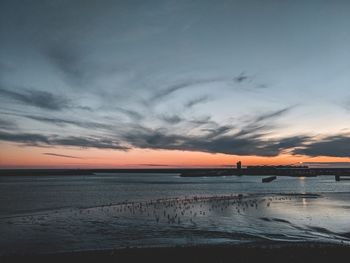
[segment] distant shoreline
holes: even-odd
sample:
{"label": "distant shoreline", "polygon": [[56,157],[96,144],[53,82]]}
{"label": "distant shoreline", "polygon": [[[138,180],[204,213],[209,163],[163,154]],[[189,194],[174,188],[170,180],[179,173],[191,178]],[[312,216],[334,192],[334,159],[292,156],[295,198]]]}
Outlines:
{"label": "distant shoreline", "polygon": [[340,176],[350,176],[350,168],[290,168],[268,167],[261,167],[259,168],[243,168],[239,169],[235,168],[135,168],[113,169],[0,169],[0,176],[56,176],[65,175],[69,176],[80,175],[93,175],[97,173],[161,173],[178,174],[183,177],[207,177],[230,176],[245,175],[249,176],[262,175],[290,176],[295,177],[311,177],[323,175]]}
{"label": "distant shoreline", "polygon": [[8,255],[4,255],[0,256],[0,260],[5,263],[10,262],[84,262],[172,262],[180,263],[185,262],[277,262],[281,262],[285,263],[290,262],[331,262],[337,260],[343,260],[350,257],[350,246],[342,245],[330,244],[301,242],[297,243],[270,243],[266,243],[239,245],[217,245],[195,246],[168,247],[148,248],[132,248],[104,250],[64,252],[60,253],[36,254]]}

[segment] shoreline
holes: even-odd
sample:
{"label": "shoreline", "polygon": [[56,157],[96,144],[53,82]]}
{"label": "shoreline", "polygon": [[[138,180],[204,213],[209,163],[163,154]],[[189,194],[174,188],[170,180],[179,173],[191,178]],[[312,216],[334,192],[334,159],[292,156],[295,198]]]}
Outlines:
{"label": "shoreline", "polygon": [[208,168],[143,168],[105,169],[101,168],[95,169],[19,169],[0,169],[0,177],[11,176],[77,176],[82,175],[86,176],[91,175],[95,175],[99,173],[132,173],[136,174],[141,173],[156,173],[179,174],[180,177],[213,177],[236,176],[271,176],[304,177],[331,176],[336,176],[339,181],[341,176],[346,177],[350,177],[350,168],[297,168],[282,168],[279,166],[273,167],[275,166],[270,167],[266,166],[267,167],[227,168],[214,168],[216,167]]}
{"label": "shoreline", "polygon": [[33,262],[125,262],[192,262],[284,262],[327,262],[349,258],[350,254],[350,246],[341,244],[300,242],[301,243],[271,242],[265,243],[244,244],[236,245],[209,245],[185,246],[138,248],[109,249],[105,250],[93,250],[64,252],[36,254],[12,254],[0,255],[0,261],[4,263],[11,262]]}

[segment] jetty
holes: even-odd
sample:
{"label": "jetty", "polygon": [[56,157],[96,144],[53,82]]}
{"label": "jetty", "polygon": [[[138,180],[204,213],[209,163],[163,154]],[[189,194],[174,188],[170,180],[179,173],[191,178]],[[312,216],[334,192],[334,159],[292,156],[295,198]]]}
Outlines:
{"label": "jetty", "polygon": [[306,166],[280,165],[276,166],[252,166],[242,167],[241,161],[234,167],[230,168],[143,168],[107,169],[0,169],[0,176],[61,176],[59,175],[67,176],[94,175],[104,173],[159,173],[178,174],[182,177],[209,177],[232,176],[265,176],[269,177],[274,176],[309,177],[324,176],[334,176],[336,181],[346,180],[350,180],[350,168],[310,168]]}
{"label": "jetty", "polygon": [[198,177],[207,176],[205,177],[214,176],[270,176],[263,179],[263,182],[270,182],[276,179],[276,176],[304,177],[331,176],[335,176],[336,181],[346,180],[350,180],[350,168],[310,168],[307,166],[298,166],[288,165],[268,166],[267,165],[261,166],[248,166],[244,168],[241,166],[241,162],[237,162],[236,168],[222,169],[216,169],[204,171],[205,170],[197,171],[185,171],[181,173],[181,177]]}

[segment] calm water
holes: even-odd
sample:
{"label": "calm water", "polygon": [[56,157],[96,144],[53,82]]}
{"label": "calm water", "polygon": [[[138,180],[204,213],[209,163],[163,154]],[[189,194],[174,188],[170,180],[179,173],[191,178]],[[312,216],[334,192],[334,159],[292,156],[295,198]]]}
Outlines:
{"label": "calm water", "polygon": [[350,244],[350,181],[335,182],[334,177],[300,178],[279,178],[271,183],[263,184],[260,177],[182,178],[176,175],[166,174],[98,174],[93,176],[52,176],[0,177],[0,253],[23,252],[45,252],[117,248],[131,246],[154,246],[187,245],[209,243],[213,244],[250,242],[281,241],[291,242],[310,241],[340,243]]}

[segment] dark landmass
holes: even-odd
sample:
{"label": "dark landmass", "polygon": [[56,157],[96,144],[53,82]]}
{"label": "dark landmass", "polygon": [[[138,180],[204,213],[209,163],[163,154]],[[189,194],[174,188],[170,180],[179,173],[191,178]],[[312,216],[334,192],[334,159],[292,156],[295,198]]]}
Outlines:
{"label": "dark landmass", "polygon": [[239,169],[235,168],[160,168],[128,169],[0,169],[0,176],[29,176],[34,175],[38,176],[51,175],[92,175],[98,173],[168,173],[179,174],[183,177],[193,177],[230,176],[253,175],[265,175],[272,176],[270,175],[283,176],[297,176],[310,177],[323,175],[344,176],[350,176],[350,168],[293,168],[291,167],[285,168],[277,166],[260,167],[244,168]]}
{"label": "dark landmass", "polygon": [[321,263],[324,262],[348,262],[350,255],[350,247],[343,245],[336,245],[304,243],[289,243],[274,245],[269,244],[263,245],[214,246],[175,247],[163,248],[131,248],[115,250],[90,251],[29,255],[7,255],[0,256],[0,261],[4,263],[11,262],[108,262],[174,262],[178,263],[189,262],[260,262],[278,263],[313,262]]}
{"label": "dark landmass", "polygon": [[224,171],[228,169],[206,168],[201,169],[195,168],[188,168],[190,169],[182,168],[127,168],[125,169],[0,169],[0,176],[16,176],[48,175],[92,175],[98,173],[166,173],[179,174],[189,172],[197,172],[201,171],[205,172],[214,170],[217,171]]}

